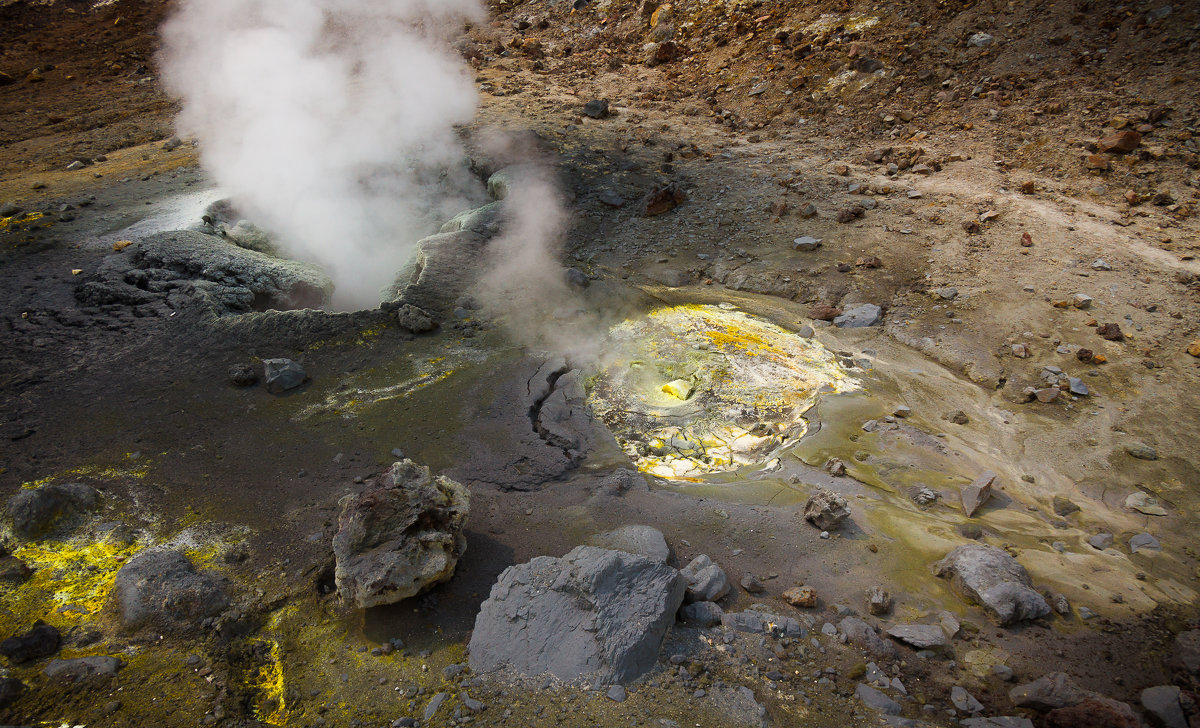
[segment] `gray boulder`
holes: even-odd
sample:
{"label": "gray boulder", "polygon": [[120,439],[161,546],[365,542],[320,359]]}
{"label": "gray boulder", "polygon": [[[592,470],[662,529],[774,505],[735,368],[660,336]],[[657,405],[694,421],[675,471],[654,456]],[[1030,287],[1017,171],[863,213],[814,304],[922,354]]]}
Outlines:
{"label": "gray boulder", "polygon": [[21,538],[30,539],[38,538],[52,531],[55,527],[97,507],[99,502],[99,494],[95,489],[79,483],[45,485],[39,488],[22,489],[9,500],[7,510],[12,522],[13,533]]}
{"label": "gray boulder", "polygon": [[722,620],[723,625],[741,632],[754,633],[768,633],[777,638],[789,637],[796,638],[804,636],[806,632],[794,618],[769,613],[753,609],[749,609],[740,612],[724,613]]}
{"label": "gray boulder", "polygon": [[143,551],[118,570],[113,589],[123,624],[128,629],[150,628],[162,632],[185,632],[197,629],[204,619],[218,615],[228,607],[229,600],[221,583],[212,576],[198,571],[182,552],[173,550]]}
{"label": "gray boulder", "polygon": [[264,379],[268,392],[279,394],[299,387],[309,378],[301,366],[292,360],[284,358],[263,359],[264,371]]}
{"label": "gray boulder", "polygon": [[490,236],[497,234],[500,230],[502,220],[503,202],[496,201],[480,207],[460,212],[440,227],[439,233],[448,233],[464,231],[481,235]]}
{"label": "gray boulder", "polygon": [[646,525],[628,525],[596,536],[591,539],[591,545],[644,556],[658,563],[667,563],[670,557],[670,549],[661,531]]}
{"label": "gray boulder", "polygon": [[878,305],[870,304],[861,304],[848,309],[842,314],[834,318],[833,324],[840,328],[856,328],[874,326],[880,322],[882,310]]}
{"label": "gray boulder", "polygon": [[433,477],[428,469],[407,459],[393,464],[372,488],[358,495],[348,495],[340,500],[341,512],[333,544],[335,559],[335,580],[340,596],[345,600],[363,608],[392,603],[414,596],[452,577],[458,560],[467,549],[464,528],[469,512],[469,492],[464,486],[443,476]]}
{"label": "gray boulder", "polygon": [[477,282],[485,261],[484,251],[488,240],[487,236],[467,230],[440,233],[424,238],[417,243],[413,259],[398,272],[392,284],[381,291],[381,299],[386,302],[397,302],[414,306],[436,316],[448,315],[454,308],[456,299]]}
{"label": "gray boulder", "polygon": [[1009,693],[1010,700],[1018,707],[1027,708],[1043,712],[1074,706],[1096,694],[1078,687],[1065,673],[1055,672],[1046,675],[1032,682],[1015,687]]}
{"label": "gray boulder", "polygon": [[941,625],[905,624],[891,626],[887,631],[888,635],[902,642],[918,649],[930,649],[944,647],[950,643]]}
{"label": "gray boulder", "polygon": [[897,653],[895,645],[879,636],[874,627],[858,617],[846,617],[837,626],[838,631],[846,635],[850,643],[874,655],[881,657],[894,657]]}
{"label": "gray boulder", "polygon": [[855,694],[866,706],[889,715],[899,715],[902,711],[900,704],[879,690],[861,682],[855,689]]}
{"label": "gray boulder", "polygon": [[608,683],[622,683],[637,678],[655,664],[659,648],[683,600],[686,581],[677,570],[639,555],[581,545],[561,558],[541,557],[505,570],[481,607],[469,645],[471,669],[484,672],[506,667],[527,675],[551,674],[562,680],[588,679]]}
{"label": "gray boulder", "polygon": [[1152,725],[1162,728],[1188,728],[1188,721],[1183,711],[1181,703],[1181,689],[1177,686],[1169,686],[1163,685],[1144,689],[1140,695],[1140,701],[1146,713],[1150,716]]}
{"label": "gray boulder", "polygon": [[984,711],[984,706],[962,686],[954,685],[951,691],[951,701],[957,710],[967,713],[978,713]]}
{"label": "gray boulder", "polygon": [[78,658],[58,660],[53,660],[44,668],[43,672],[50,680],[66,682],[80,682],[97,678],[110,677],[115,676],[117,672],[124,664],[120,659],[110,656],[91,656]]}
{"label": "gray boulder", "polygon": [[686,581],[686,600],[690,602],[717,601],[729,593],[731,587],[727,576],[721,568],[712,562],[708,555],[700,555],[687,564],[680,572]]}
{"label": "gray boulder", "polygon": [[1019,621],[1034,619],[1048,615],[1052,610],[1043,597],[1031,588],[1031,581],[1027,572],[1015,559],[1002,549],[982,544],[968,544],[957,548],[932,567],[936,575],[950,580],[951,584],[964,598],[981,606],[1001,625],[1009,625]]}
{"label": "gray boulder", "polygon": [[808,499],[805,505],[803,514],[805,519],[821,530],[834,530],[850,515],[849,504],[845,498],[833,492],[823,488],[817,488],[816,492]]}
{"label": "gray boulder", "polygon": [[757,701],[753,692],[749,687],[724,685],[718,683],[707,691],[705,708],[716,711],[720,716],[719,723],[734,728],[765,728],[768,724],[766,717],[766,707]]}
{"label": "gray boulder", "polygon": [[714,602],[702,601],[686,604],[680,609],[679,616],[685,622],[707,628],[723,623],[724,610]]}
{"label": "gray boulder", "polygon": [[1200,630],[1187,630],[1178,634],[1175,639],[1172,653],[1167,662],[1171,667],[1182,670],[1194,676],[1200,676]]}

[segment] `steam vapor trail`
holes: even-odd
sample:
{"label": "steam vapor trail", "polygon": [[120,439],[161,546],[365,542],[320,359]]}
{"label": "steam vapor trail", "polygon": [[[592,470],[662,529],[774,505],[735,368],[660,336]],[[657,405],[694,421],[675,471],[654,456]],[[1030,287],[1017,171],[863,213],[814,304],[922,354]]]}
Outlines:
{"label": "steam vapor trail", "polygon": [[183,100],[179,129],[201,139],[202,164],[247,216],[274,234],[292,255],[322,264],[338,286],[337,307],[362,307],[377,304],[377,293],[410,254],[413,242],[434,231],[434,224],[469,206],[479,186],[466,170],[454,126],[472,120],[478,96],[465,66],[443,40],[448,32],[486,16],[478,0],[183,0],[163,29],[162,70],[168,89]]}

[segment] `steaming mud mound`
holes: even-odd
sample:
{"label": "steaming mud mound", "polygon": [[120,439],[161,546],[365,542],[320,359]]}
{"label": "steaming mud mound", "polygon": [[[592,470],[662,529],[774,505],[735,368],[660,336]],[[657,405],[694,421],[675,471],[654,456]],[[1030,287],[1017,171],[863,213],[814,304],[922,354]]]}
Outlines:
{"label": "steaming mud mound", "polygon": [[820,344],[726,306],[682,306],[660,309],[640,320],[623,322],[612,330],[610,339],[619,357],[601,373],[588,401],[640,470],[664,478],[692,478],[768,462],[781,447],[801,437],[806,429],[800,415],[812,405],[818,393],[853,391],[860,386]]}
{"label": "steaming mud mound", "polygon": [[220,237],[191,231],[177,231],[156,234],[126,246],[119,254],[106,258],[97,271],[79,284],[75,296],[80,303],[88,306],[123,305],[156,309],[179,309],[196,300],[203,300],[218,314],[319,307],[328,304],[333,288],[331,280],[317,267],[304,263],[277,258],[231,244]]}

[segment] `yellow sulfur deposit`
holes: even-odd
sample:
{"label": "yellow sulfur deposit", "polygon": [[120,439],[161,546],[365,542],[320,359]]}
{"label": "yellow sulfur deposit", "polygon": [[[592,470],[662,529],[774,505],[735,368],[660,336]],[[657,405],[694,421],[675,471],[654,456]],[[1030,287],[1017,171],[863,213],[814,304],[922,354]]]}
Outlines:
{"label": "yellow sulfur deposit", "polygon": [[802,414],[814,401],[819,391],[838,392],[857,390],[859,385],[818,342],[798,336],[764,320],[727,307],[688,305],[657,309],[641,319],[624,321],[610,331],[610,349],[618,354],[596,378],[589,394],[589,404],[641,470],[660,477],[681,480],[768,462],[776,450],[804,434]]}
{"label": "yellow sulfur deposit", "polygon": [[70,625],[103,608],[118,571],[141,547],[137,545],[103,542],[42,542],[27,544],[14,551],[14,555],[35,571],[25,583],[0,589],[0,605],[15,617],[40,618],[59,626]]}

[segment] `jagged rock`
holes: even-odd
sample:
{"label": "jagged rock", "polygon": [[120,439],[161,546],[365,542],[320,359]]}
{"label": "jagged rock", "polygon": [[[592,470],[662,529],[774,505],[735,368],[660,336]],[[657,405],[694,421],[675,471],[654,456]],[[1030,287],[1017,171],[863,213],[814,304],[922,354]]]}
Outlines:
{"label": "jagged rock", "polygon": [[1046,675],[1032,682],[1015,687],[1009,693],[1010,700],[1018,707],[1027,708],[1043,712],[1074,705],[1086,699],[1094,694],[1075,685],[1066,673],[1054,672]]}
{"label": "jagged rock", "polygon": [[0,558],[0,582],[21,582],[25,580],[32,574],[32,570],[24,561],[12,556],[4,556]]}
{"label": "jagged rock", "polygon": [[846,499],[835,493],[823,488],[817,488],[816,492],[806,502],[803,515],[805,519],[821,530],[829,531],[837,528],[850,514],[849,505]]}
{"label": "jagged rock", "polygon": [[91,656],[61,660],[53,660],[44,668],[43,673],[52,680],[73,682],[77,683],[96,678],[115,676],[117,672],[124,664],[119,658],[108,656]]}
{"label": "jagged rock", "polygon": [[950,580],[955,589],[965,598],[980,605],[1001,625],[1008,625],[1019,621],[1038,618],[1049,614],[1051,610],[1043,597],[1031,588],[1031,581],[1025,569],[1006,552],[998,548],[981,544],[968,544],[955,549],[933,567],[936,575]]}
{"label": "jagged rock", "polygon": [[272,256],[278,257],[280,252],[268,233],[247,220],[239,220],[231,227],[224,228],[224,237],[231,242],[239,247]]}
{"label": "jagged rock", "polygon": [[1164,685],[1145,688],[1140,695],[1140,701],[1146,713],[1150,716],[1152,725],[1162,728],[1188,728],[1188,721],[1183,711],[1180,700],[1181,696],[1181,689],[1177,686],[1170,686]]}
{"label": "jagged rock", "polygon": [[1101,696],[1094,696],[1072,706],[1052,710],[1046,717],[1045,725],[1049,728],[1142,728],[1142,721],[1128,704]]}
{"label": "jagged rock", "polygon": [[872,304],[861,304],[848,309],[842,314],[833,319],[834,325],[840,328],[856,328],[874,326],[881,320],[882,311],[880,306]]}
{"label": "jagged rock", "polygon": [[182,552],[173,550],[156,550],[141,552],[118,571],[113,588],[123,625],[128,629],[149,628],[162,632],[184,632],[198,629],[202,620],[220,614],[230,604],[222,584],[214,577],[196,570],[193,565]]}
{"label": "jagged rock", "polygon": [[283,358],[263,359],[265,385],[269,393],[278,394],[300,387],[308,378],[307,374],[299,364],[289,359]]}
{"label": "jagged rock", "polygon": [[723,622],[724,610],[714,602],[703,601],[686,604],[680,609],[680,616],[683,621],[705,627],[711,627]]}
{"label": "jagged rock", "polygon": [[964,712],[969,713],[976,713],[984,711],[984,706],[964,688],[956,685],[951,688],[951,700],[957,710]]}
{"label": "jagged rock", "polygon": [[902,711],[900,704],[882,692],[864,683],[860,683],[855,690],[856,696],[867,706],[873,709],[878,710],[888,715],[899,715]]}
{"label": "jagged rock", "polygon": [[443,476],[433,477],[428,469],[407,459],[393,464],[372,488],[358,495],[347,495],[340,500],[341,512],[333,544],[335,559],[335,580],[340,597],[363,608],[393,603],[416,595],[452,577],[458,560],[467,548],[464,528],[469,512],[469,492],[464,486]]}
{"label": "jagged rock", "polygon": [[661,531],[646,525],[630,525],[597,535],[591,539],[591,545],[644,556],[658,563],[666,564],[670,557],[670,549]]}
{"label": "jagged rock", "polygon": [[880,637],[871,625],[856,617],[846,617],[838,625],[837,629],[847,636],[849,642],[877,656],[884,657],[894,657],[897,653],[894,644]]}
{"label": "jagged rock", "polygon": [[689,602],[700,601],[716,601],[728,594],[731,586],[727,576],[721,568],[712,562],[708,556],[703,554],[690,561],[680,572],[685,579],[687,584],[685,600]]}
{"label": "jagged rock", "polygon": [[714,709],[718,711],[722,719],[720,723],[730,726],[767,727],[766,707],[756,700],[753,691],[744,686],[732,686],[716,684],[707,691],[707,697]]}
{"label": "jagged rock", "polygon": [[1200,676],[1200,630],[1188,630],[1179,633],[1175,639],[1172,654],[1167,661],[1174,668],[1183,670],[1192,675]]}
{"label": "jagged rock", "polygon": [[975,479],[972,483],[963,487],[960,494],[962,503],[966,516],[970,517],[990,498],[992,486],[997,476],[994,472],[987,471]]}
{"label": "jagged rock", "polygon": [[310,264],[277,258],[257,251],[240,248],[219,236],[192,231],[173,231],[151,235],[104,259],[95,273],[84,277],[75,290],[76,299],[85,305],[96,306],[111,304],[136,305],[149,303],[174,291],[206,301],[219,313],[242,313],[272,309],[319,308],[329,302],[333,289],[332,281],[318,268]]}
{"label": "jagged rock", "polygon": [[417,243],[414,255],[410,262],[398,272],[393,282],[381,292],[381,301],[412,305],[434,316],[449,315],[460,295],[475,285],[485,262],[484,250],[488,241],[487,235],[464,229],[459,231],[441,233],[424,238]]}
{"label": "jagged rock", "polygon": [[99,493],[92,487],[79,483],[45,485],[39,488],[23,488],[9,500],[7,510],[12,522],[13,533],[21,538],[32,539],[44,536],[61,523],[69,521],[79,515],[96,508],[99,502]]}
{"label": "jagged rock", "polygon": [[878,616],[885,615],[891,611],[893,602],[891,595],[883,587],[875,586],[868,591],[867,600],[868,610],[870,614]]}
{"label": "jagged rock", "polygon": [[804,636],[805,632],[795,618],[772,614],[755,609],[751,609],[738,612],[725,612],[722,618],[722,625],[742,632],[753,633],[768,633],[778,638],[788,637],[793,638]]}
{"label": "jagged rock", "polygon": [[495,201],[480,207],[460,212],[440,227],[439,233],[450,233],[462,231],[487,236],[494,236],[500,231],[502,222],[503,202]]}
{"label": "jagged rock", "polygon": [[636,678],[654,665],[660,645],[681,604],[687,583],[679,571],[641,556],[581,545],[561,558],[543,557],[505,569],[480,609],[469,646],[471,668],[480,672],[506,667],[527,675],[551,674],[565,681],[581,677],[606,683],[622,683]]}
{"label": "jagged rock", "polygon": [[0,654],[6,657],[12,665],[35,661],[53,655],[59,650],[61,643],[61,636],[58,629],[38,620],[30,630],[24,633],[10,637],[0,642]]}
{"label": "jagged rock", "polygon": [[8,677],[0,678],[0,709],[6,708],[18,699],[25,692],[25,687],[20,679]]}
{"label": "jagged rock", "polygon": [[811,608],[817,606],[817,595],[815,590],[811,586],[803,585],[787,589],[782,595],[783,599],[793,606],[800,608]]}
{"label": "jagged rock", "polygon": [[950,642],[941,625],[903,624],[890,627],[887,631],[887,635],[918,649],[942,648]]}
{"label": "jagged rock", "polygon": [[426,333],[435,329],[438,325],[428,313],[416,306],[409,304],[402,304],[396,307],[394,314],[398,326],[414,334]]}
{"label": "jagged rock", "polygon": [[1103,550],[1112,546],[1115,540],[1113,534],[1109,533],[1098,533],[1088,538],[1088,542],[1094,549]]}

